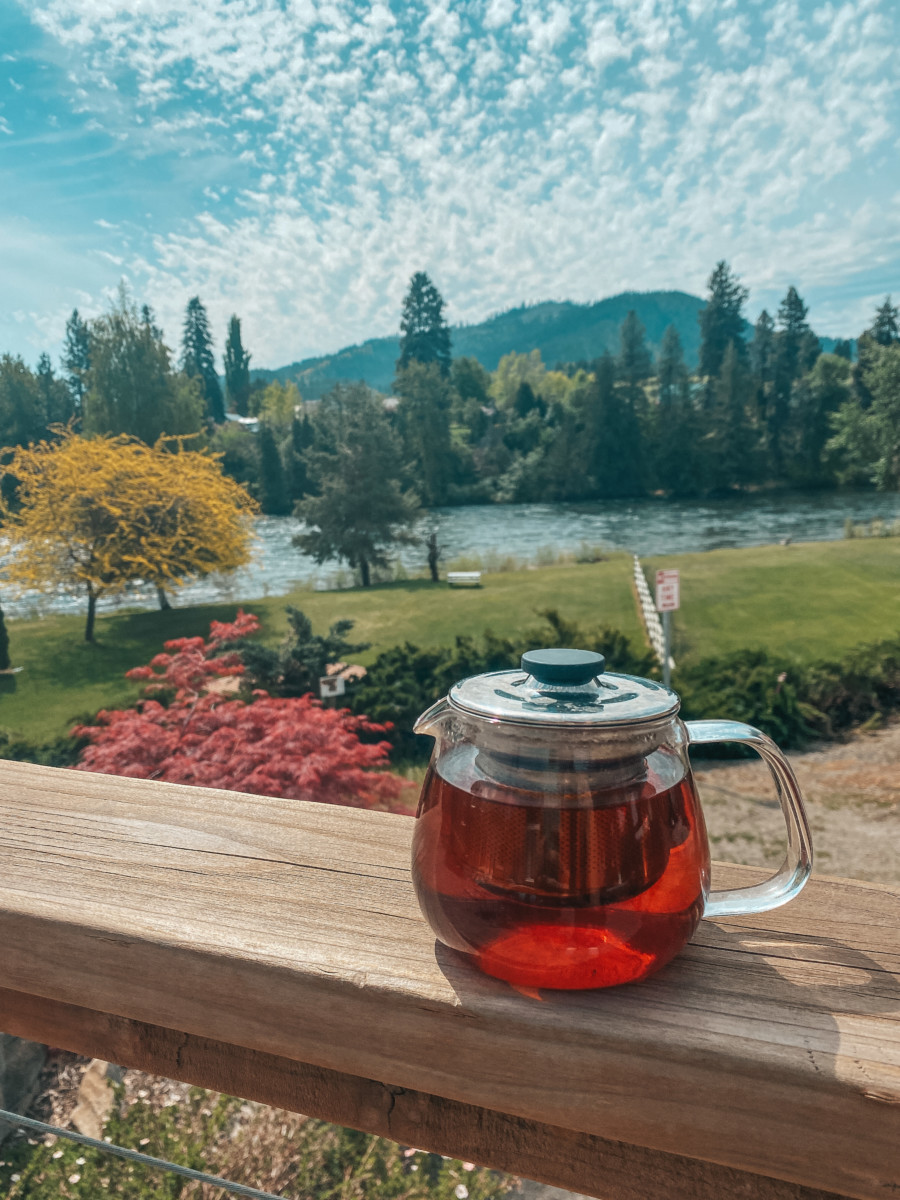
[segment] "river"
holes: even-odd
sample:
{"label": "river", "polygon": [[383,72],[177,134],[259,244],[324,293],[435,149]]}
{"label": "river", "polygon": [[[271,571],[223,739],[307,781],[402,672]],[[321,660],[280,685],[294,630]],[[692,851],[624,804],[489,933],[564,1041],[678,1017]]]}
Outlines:
{"label": "river", "polygon": [[[635,551],[643,556],[765,544],[789,538],[795,541],[841,539],[845,520],[868,521],[877,518],[892,521],[900,517],[900,496],[864,491],[771,493],[716,500],[667,501],[647,499],[565,504],[529,504],[474,506],[431,510],[419,523],[421,534],[436,528],[446,564],[456,559],[480,559],[487,568],[507,556],[524,561],[542,561],[555,554],[578,550],[582,544]],[[183,587],[173,599],[178,604],[235,601],[286,593],[301,585],[324,588],[351,584],[350,572],[335,563],[321,567],[290,544],[301,525],[291,517],[260,517],[256,522],[256,548],[253,563],[230,576],[211,577]],[[86,605],[82,596],[31,594],[22,598],[3,597],[6,615],[26,617],[49,613],[82,612]],[[156,607],[156,594],[152,588],[135,588],[127,596],[99,602],[100,612],[123,607]],[[419,574],[425,570],[425,553],[421,546],[403,547],[396,556],[408,574]]]}

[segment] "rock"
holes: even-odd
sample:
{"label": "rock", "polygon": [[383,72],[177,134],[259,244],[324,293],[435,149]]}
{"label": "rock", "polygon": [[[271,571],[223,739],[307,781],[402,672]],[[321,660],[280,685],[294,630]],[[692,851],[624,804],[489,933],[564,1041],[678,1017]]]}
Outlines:
{"label": "rock", "polygon": [[[45,1046],[6,1034],[0,1034],[0,1108],[23,1114],[34,1097],[40,1073],[46,1058],[47,1051]],[[0,1122],[0,1142],[11,1132],[12,1126],[7,1123]]]}
{"label": "rock", "polygon": [[108,1080],[109,1063],[95,1059],[90,1064],[83,1076],[78,1091],[78,1102],[72,1114],[71,1123],[77,1131],[87,1136],[98,1139],[102,1137],[103,1129],[114,1103],[114,1095]]}

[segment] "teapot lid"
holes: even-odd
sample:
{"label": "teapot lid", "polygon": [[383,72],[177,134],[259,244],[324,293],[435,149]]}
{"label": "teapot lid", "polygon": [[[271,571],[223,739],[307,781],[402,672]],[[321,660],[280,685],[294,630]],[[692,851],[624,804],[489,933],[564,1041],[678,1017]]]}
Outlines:
{"label": "teapot lid", "polygon": [[490,719],[537,725],[553,725],[570,727],[635,725],[675,714],[681,704],[678,695],[658,682],[622,674],[604,673],[605,656],[592,652],[561,648],[529,651],[522,656],[521,669],[492,672],[463,680],[452,687],[449,696],[452,706],[469,713]]}

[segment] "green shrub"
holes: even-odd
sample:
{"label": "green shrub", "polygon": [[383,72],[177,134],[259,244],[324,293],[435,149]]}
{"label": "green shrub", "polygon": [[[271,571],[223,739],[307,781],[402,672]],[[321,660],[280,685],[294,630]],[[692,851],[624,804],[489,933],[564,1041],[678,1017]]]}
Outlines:
{"label": "green shrub", "polygon": [[352,710],[380,723],[392,722],[395,728],[389,736],[395,748],[394,761],[413,763],[428,759],[432,740],[412,733],[416,718],[460,680],[480,673],[517,667],[524,650],[558,646],[575,646],[605,654],[608,669],[643,676],[657,672],[651,651],[634,647],[621,631],[605,628],[588,630],[562,618],[556,610],[544,610],[541,625],[523,635],[507,639],[489,631],[481,638],[458,637],[453,646],[427,650],[410,643],[388,649],[377,657],[364,678],[348,687],[348,703]]}

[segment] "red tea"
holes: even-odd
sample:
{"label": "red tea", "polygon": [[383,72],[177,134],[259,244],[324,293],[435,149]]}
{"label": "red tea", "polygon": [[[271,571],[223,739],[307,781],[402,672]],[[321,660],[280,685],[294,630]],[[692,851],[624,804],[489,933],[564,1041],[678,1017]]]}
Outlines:
{"label": "red tea", "polygon": [[641,979],[669,961],[691,937],[702,913],[709,872],[708,844],[702,816],[692,785],[677,755],[660,748],[630,774],[626,765],[616,786],[587,785],[559,794],[527,790],[486,778],[478,768],[476,747],[463,744],[441,757],[439,772],[432,766],[425,781],[414,835],[413,877],[422,911],[442,942],[473,956],[483,972],[521,986],[574,989],[604,987]]}

